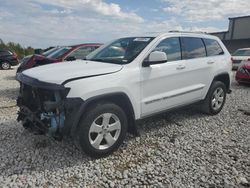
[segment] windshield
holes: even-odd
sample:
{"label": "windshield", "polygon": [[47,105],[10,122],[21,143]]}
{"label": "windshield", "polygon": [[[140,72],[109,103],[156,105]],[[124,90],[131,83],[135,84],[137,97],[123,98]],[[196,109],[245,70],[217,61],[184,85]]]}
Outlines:
{"label": "windshield", "polygon": [[124,38],[116,40],[110,44],[99,50],[95,51],[87,56],[86,58],[87,60],[96,61],[119,64],[126,64],[132,62],[139,54],[154,38],[150,37],[135,37],[131,38]]}
{"label": "windshield", "polygon": [[55,47],[51,49],[42,53],[42,55],[46,57],[50,54],[59,49],[59,47]]}
{"label": "windshield", "polygon": [[63,47],[59,48],[53,52],[46,56],[49,58],[58,58],[66,53],[73,48],[71,47]]}
{"label": "windshield", "polygon": [[250,50],[237,50],[237,51],[233,53],[233,56],[250,56]]}

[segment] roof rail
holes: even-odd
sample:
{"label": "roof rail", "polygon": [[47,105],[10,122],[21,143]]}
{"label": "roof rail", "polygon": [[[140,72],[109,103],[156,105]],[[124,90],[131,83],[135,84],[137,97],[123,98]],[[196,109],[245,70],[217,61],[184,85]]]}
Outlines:
{"label": "roof rail", "polygon": [[171,30],[167,32],[172,33],[196,33],[205,34],[209,34],[207,32],[197,31],[183,31],[175,30]]}

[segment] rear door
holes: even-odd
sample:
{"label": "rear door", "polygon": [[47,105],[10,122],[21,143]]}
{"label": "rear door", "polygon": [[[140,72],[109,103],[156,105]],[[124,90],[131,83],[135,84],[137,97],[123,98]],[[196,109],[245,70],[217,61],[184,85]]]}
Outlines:
{"label": "rear door", "polygon": [[190,101],[196,101],[200,100],[204,98],[211,83],[211,79],[212,81],[214,76],[215,60],[212,58],[208,58],[207,55],[207,51],[203,39],[196,37],[181,37],[182,54],[182,58],[185,60],[186,65],[186,69],[185,74],[189,81],[186,85],[190,87],[190,89],[187,93],[186,97],[190,99]]}
{"label": "rear door", "polygon": [[[226,55],[226,53],[225,53],[217,40],[204,38],[203,40],[206,46],[207,54],[207,62],[210,69],[212,69],[213,75],[214,76],[220,73],[231,71],[232,67],[231,63],[230,56]],[[211,86],[211,83],[213,79],[209,81]]]}

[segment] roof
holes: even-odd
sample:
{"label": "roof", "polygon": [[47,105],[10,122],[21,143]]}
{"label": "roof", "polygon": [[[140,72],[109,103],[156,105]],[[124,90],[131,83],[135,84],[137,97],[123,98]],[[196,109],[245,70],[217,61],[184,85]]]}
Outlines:
{"label": "roof", "polygon": [[250,18],[250,15],[245,16],[233,17],[229,18],[229,20],[239,19],[246,18]]}
{"label": "roof", "polygon": [[202,32],[183,31],[170,31],[168,32],[151,32],[147,34],[148,33],[141,34],[143,35],[139,35],[125,36],[121,38],[130,37],[139,37],[137,38],[146,37],[154,37],[154,38],[163,36],[180,35],[185,36],[183,35],[188,36],[195,36],[193,35],[202,37],[209,36],[213,36],[208,33]]}
{"label": "roof", "polygon": [[219,32],[213,32],[209,34],[223,34],[229,31],[221,31]]}

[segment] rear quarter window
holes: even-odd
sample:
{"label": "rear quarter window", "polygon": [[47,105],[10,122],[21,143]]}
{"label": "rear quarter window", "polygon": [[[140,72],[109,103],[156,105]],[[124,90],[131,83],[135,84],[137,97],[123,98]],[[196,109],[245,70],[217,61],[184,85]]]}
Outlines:
{"label": "rear quarter window", "polygon": [[204,43],[205,43],[207,52],[207,56],[211,56],[222,55],[224,54],[224,52],[219,44],[216,40],[210,39],[203,39]]}
{"label": "rear quarter window", "polygon": [[203,42],[201,38],[187,37],[181,37],[181,39],[182,55],[183,59],[192,59],[197,58],[206,57],[206,50]]}

